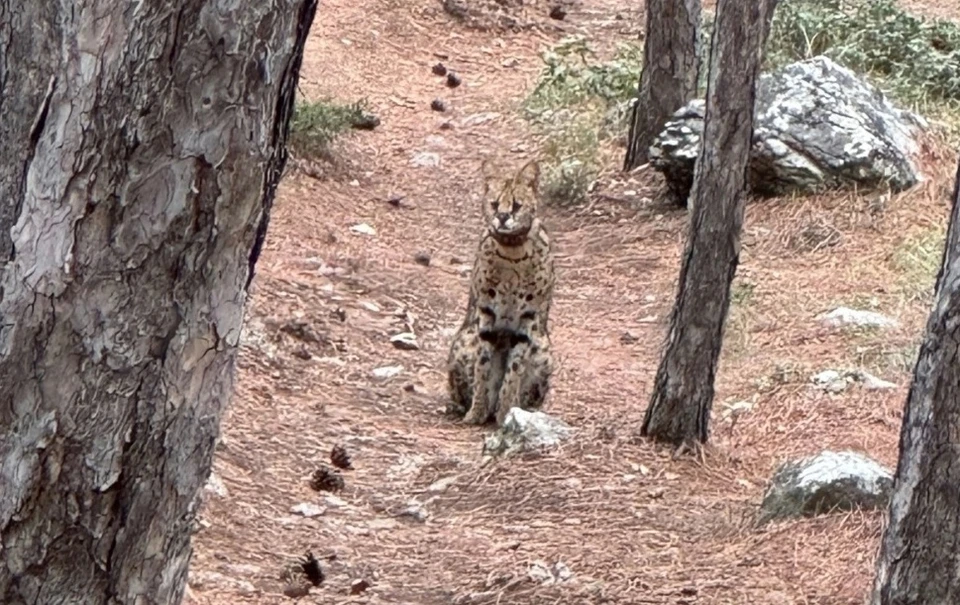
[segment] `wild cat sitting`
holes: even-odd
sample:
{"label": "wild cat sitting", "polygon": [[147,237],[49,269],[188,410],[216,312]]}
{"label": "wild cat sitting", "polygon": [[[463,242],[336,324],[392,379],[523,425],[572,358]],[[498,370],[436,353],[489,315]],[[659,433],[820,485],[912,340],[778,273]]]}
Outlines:
{"label": "wild cat sitting", "polygon": [[550,240],[537,214],[540,169],[537,161],[529,161],[513,176],[504,178],[486,161],[482,167],[484,178],[483,211],[485,228],[479,244],[473,269],[466,317],[453,340],[448,359],[449,387],[452,403],[447,410],[470,424],[486,424],[493,416],[500,426],[511,407],[534,410],[543,406],[553,369],[548,324],[555,279],[554,265]]}

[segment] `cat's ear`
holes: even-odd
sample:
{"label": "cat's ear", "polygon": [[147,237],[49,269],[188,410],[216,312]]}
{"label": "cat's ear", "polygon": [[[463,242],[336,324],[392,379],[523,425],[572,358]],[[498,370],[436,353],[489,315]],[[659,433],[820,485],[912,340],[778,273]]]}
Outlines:
{"label": "cat's ear", "polygon": [[497,167],[490,158],[486,158],[481,162],[480,170],[482,177],[484,194],[488,194],[491,189],[495,189],[500,177]]}
{"label": "cat's ear", "polygon": [[537,192],[539,186],[540,170],[540,166],[538,160],[531,160],[524,165],[520,170],[517,176],[517,181]]}

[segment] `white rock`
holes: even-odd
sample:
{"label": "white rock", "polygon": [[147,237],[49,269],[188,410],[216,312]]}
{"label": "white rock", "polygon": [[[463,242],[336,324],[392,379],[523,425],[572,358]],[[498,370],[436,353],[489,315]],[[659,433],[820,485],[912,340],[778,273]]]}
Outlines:
{"label": "white rock", "polygon": [[840,371],[836,370],[825,370],[813,376],[811,380],[817,387],[830,392],[838,393],[843,391],[852,384],[859,383],[865,390],[884,390],[896,388],[896,384],[881,379],[861,369]]}
{"label": "white rock", "polygon": [[324,508],[311,503],[300,503],[290,508],[290,513],[298,514],[304,517],[309,518],[322,515],[325,511]]}
{"label": "white rock", "polygon": [[813,376],[811,379],[815,385],[827,391],[836,393],[845,390],[849,384],[848,377],[840,372],[835,370],[825,370]]}
{"label": "white rock", "polygon": [[212,471],[204,488],[205,491],[213,494],[221,498],[226,498],[229,494],[228,490],[219,476]]}
{"label": "white rock", "polygon": [[413,332],[403,332],[395,335],[390,338],[390,341],[396,348],[404,350],[418,350],[420,347]]}
{"label": "white rock", "polygon": [[376,378],[387,379],[399,375],[403,370],[403,366],[397,365],[395,366],[385,366],[374,369],[372,373]]}
{"label": "white rock", "polygon": [[366,223],[359,223],[361,224],[354,225],[350,227],[350,230],[355,233],[372,236],[375,236],[377,232],[373,227]]}
{"label": "white rock", "polygon": [[892,328],[898,325],[897,321],[878,313],[870,311],[858,310],[845,307],[840,307],[830,312],[822,315],[818,318],[823,324],[834,327],[850,325],[864,327]]}
{"label": "white rock", "polygon": [[415,154],[410,160],[411,165],[418,167],[436,167],[440,165],[441,161],[439,153],[422,151]]}
{"label": "white rock", "polygon": [[875,376],[867,372],[860,370],[860,380],[864,389],[871,390],[888,390],[897,388],[896,383],[889,382]]}
{"label": "white rock", "polygon": [[535,560],[528,569],[528,577],[533,581],[542,585],[547,586],[568,581],[574,576],[568,566],[561,562],[550,565],[541,560]]}
{"label": "white rock", "polygon": [[528,411],[515,407],[510,409],[505,418],[502,426],[485,440],[483,450],[485,455],[511,454],[520,451],[532,450],[546,447],[555,446],[572,435],[573,429],[561,420],[552,417],[540,411]]}

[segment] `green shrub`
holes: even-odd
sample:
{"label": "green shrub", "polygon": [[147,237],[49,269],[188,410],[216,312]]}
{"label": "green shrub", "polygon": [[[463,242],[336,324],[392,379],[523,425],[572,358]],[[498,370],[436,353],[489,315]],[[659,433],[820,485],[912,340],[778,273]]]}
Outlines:
{"label": "green shrub", "polygon": [[927,20],[904,11],[892,0],[782,0],[777,7],[766,51],[767,66],[777,66],[822,54],[855,71],[871,75],[896,98],[908,102],[960,102],[960,25],[949,21]]}
{"label": "green shrub", "polygon": [[312,157],[321,156],[327,153],[330,145],[339,135],[351,128],[368,126],[374,118],[366,111],[366,103],[362,101],[350,104],[343,104],[327,99],[311,102],[299,102],[295,105],[294,114],[291,120],[289,138],[291,147],[299,154]]}
{"label": "green shrub", "polygon": [[571,37],[560,41],[557,45],[541,54],[544,67],[536,85],[525,101],[524,114],[543,141],[543,192],[546,201],[562,205],[573,205],[583,200],[598,172],[600,144],[606,139],[622,135],[627,127],[630,108],[636,92],[641,65],[642,48],[635,44],[620,44],[610,61],[600,61],[583,37]]}

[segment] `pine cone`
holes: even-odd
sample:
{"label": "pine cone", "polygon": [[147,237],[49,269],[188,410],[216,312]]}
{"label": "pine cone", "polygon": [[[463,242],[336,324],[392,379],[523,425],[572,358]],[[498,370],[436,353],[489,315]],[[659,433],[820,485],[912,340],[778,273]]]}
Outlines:
{"label": "pine cone", "polygon": [[340,445],[337,445],[332,448],[330,456],[331,462],[337,468],[348,470],[352,469],[352,463],[349,455],[344,447]]}
{"label": "pine cone", "polygon": [[312,553],[308,552],[304,558],[300,563],[302,569],[307,578],[314,586],[318,586],[322,584],[325,578],[325,576],[319,562]]}
{"label": "pine cone", "polygon": [[313,472],[309,486],[316,491],[325,491],[334,492],[343,489],[345,485],[343,478],[338,471],[332,470],[326,467],[322,467]]}

